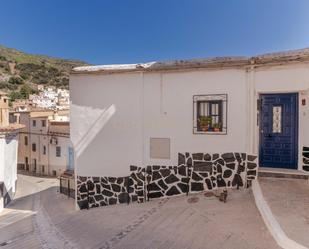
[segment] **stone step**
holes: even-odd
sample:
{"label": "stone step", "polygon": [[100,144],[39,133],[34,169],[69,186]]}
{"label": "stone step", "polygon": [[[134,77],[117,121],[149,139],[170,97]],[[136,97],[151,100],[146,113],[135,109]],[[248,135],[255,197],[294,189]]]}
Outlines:
{"label": "stone step", "polygon": [[260,167],[258,171],[258,177],[263,177],[282,178],[301,179],[308,180],[309,178],[309,173],[303,171],[295,170],[284,169],[270,168],[264,168]]}

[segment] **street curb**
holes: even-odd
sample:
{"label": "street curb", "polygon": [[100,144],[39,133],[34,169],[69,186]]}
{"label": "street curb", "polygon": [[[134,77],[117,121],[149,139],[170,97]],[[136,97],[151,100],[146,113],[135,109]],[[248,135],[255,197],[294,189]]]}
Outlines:
{"label": "street curb", "polygon": [[302,245],[291,239],[287,236],[274,216],[264,197],[259,183],[257,179],[252,182],[252,189],[255,201],[255,203],[269,231],[277,243],[281,248],[288,249],[308,249],[308,248]]}

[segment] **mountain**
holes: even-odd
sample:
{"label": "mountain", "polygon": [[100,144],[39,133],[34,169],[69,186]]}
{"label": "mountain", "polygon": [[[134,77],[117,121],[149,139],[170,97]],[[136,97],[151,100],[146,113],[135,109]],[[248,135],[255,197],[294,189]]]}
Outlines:
{"label": "mountain", "polygon": [[49,86],[51,85],[60,88],[64,88],[68,89],[69,77],[69,73],[72,68],[78,66],[87,65],[87,63],[76,60],[71,60],[49,57],[49,56],[29,54],[13,49],[5,47],[0,45],[0,90],[5,91],[10,93],[14,92],[18,97],[18,94],[21,90],[30,92],[35,92],[38,84]]}

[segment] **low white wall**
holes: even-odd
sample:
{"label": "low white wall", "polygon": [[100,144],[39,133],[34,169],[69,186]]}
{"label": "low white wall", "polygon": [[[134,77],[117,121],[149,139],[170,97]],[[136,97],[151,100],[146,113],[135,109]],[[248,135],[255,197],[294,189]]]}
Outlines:
{"label": "low white wall", "polygon": [[13,198],[13,194],[15,193],[16,189],[15,189],[17,178],[17,162],[18,138],[16,133],[10,133],[12,134],[6,136],[2,135],[0,135],[0,182],[4,182],[4,188],[5,192],[2,194],[5,195],[9,192],[10,198]]}

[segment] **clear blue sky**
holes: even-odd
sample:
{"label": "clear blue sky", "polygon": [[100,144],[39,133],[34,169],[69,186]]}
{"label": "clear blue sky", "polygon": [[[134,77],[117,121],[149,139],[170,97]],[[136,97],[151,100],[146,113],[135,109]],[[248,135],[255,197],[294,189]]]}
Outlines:
{"label": "clear blue sky", "polygon": [[80,59],[95,64],[129,63],[159,60],[199,58],[214,56],[237,55],[252,55],[268,52],[309,47],[309,0],[161,0],[31,0],[0,0],[1,13],[0,18],[0,44],[31,53],[42,54],[65,58]]}

